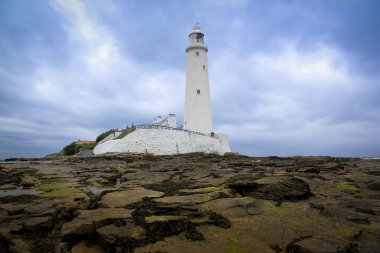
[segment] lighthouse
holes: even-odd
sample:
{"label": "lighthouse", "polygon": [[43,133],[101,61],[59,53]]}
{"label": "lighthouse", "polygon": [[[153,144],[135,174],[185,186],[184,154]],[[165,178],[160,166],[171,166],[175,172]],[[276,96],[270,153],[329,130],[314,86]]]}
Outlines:
{"label": "lighthouse", "polygon": [[175,114],[170,114],[166,119],[159,116],[154,119],[153,124],[144,124],[112,133],[101,141],[97,145],[94,149],[94,154],[100,154],[112,152],[150,153],[156,155],[166,155],[183,154],[197,152],[202,152],[208,154],[217,154],[222,155],[230,151],[229,138],[227,134],[213,131],[208,71],[207,56],[208,49],[204,42],[204,35],[197,23],[193,28],[189,35],[189,43],[186,49],[187,57],[187,67],[185,97],[185,108],[183,129],[177,124]]}
{"label": "lighthouse", "polygon": [[208,72],[207,55],[208,49],[204,42],[204,35],[197,23],[193,28],[189,35],[189,44],[186,49],[187,59],[186,86],[185,91],[185,97],[184,120],[183,129],[209,134],[213,131],[210,93]]}

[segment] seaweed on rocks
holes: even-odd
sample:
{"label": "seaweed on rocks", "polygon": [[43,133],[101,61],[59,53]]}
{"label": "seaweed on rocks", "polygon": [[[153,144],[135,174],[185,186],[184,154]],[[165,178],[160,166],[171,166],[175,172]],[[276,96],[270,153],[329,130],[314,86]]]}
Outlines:
{"label": "seaweed on rocks", "polygon": [[231,226],[231,224],[229,220],[220,214],[219,214],[215,212],[211,212],[209,216],[209,218],[210,222],[216,226],[224,228],[230,228]]}
{"label": "seaweed on rocks", "polygon": [[194,183],[193,181],[179,180],[173,180],[167,179],[169,180],[165,180],[160,183],[154,184],[149,184],[144,186],[144,188],[162,192],[166,193],[165,194],[165,196],[171,196],[175,195],[178,191],[178,190],[186,188]]}

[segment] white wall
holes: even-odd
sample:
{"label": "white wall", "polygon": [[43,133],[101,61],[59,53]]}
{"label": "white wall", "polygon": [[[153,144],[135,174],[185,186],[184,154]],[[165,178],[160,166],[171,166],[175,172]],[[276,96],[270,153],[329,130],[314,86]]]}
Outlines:
{"label": "white wall", "polygon": [[110,152],[114,152],[151,153],[157,155],[167,155],[187,153],[193,152],[216,153],[222,155],[226,152],[230,152],[228,141],[228,136],[223,139],[214,138],[207,136],[200,135],[178,130],[156,129],[137,129],[122,139],[108,141],[97,145],[94,150],[94,154],[100,154]]}
{"label": "white wall", "polygon": [[176,116],[175,114],[169,114],[168,118],[167,119],[169,128],[170,127],[176,128],[177,125]]}
{"label": "white wall", "polygon": [[231,152],[230,146],[229,143],[229,136],[227,134],[221,133],[215,133],[215,136],[221,141],[222,145],[222,151],[223,153],[230,152]]}

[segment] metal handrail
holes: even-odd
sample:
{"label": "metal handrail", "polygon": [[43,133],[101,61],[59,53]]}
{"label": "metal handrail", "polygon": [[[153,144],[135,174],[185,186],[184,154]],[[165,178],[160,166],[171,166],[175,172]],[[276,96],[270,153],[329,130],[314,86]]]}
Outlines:
{"label": "metal handrail", "polygon": [[143,124],[139,125],[135,125],[131,127],[133,128],[138,129],[162,129],[169,130],[184,131],[189,133],[194,134],[211,137],[214,138],[219,138],[215,135],[209,135],[199,132],[188,130],[177,128],[166,126],[151,124]]}

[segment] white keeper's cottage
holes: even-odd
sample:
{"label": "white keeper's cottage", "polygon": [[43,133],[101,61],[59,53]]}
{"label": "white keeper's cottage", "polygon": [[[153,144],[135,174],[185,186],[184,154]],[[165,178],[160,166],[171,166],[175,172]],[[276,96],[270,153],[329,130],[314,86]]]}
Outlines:
{"label": "white keeper's cottage", "polygon": [[213,129],[210,93],[208,72],[207,55],[208,49],[204,41],[204,35],[197,23],[193,28],[189,35],[189,44],[186,49],[187,59],[186,85],[185,94],[184,121],[182,126],[177,123],[175,114],[170,114],[165,119],[160,116],[155,118],[152,124],[139,125],[113,133],[98,143],[94,150],[94,154],[99,154],[111,152],[151,153],[155,155],[169,155],[195,152],[214,153],[222,155],[226,152],[230,152],[229,140],[228,135],[221,133],[215,133]]}

